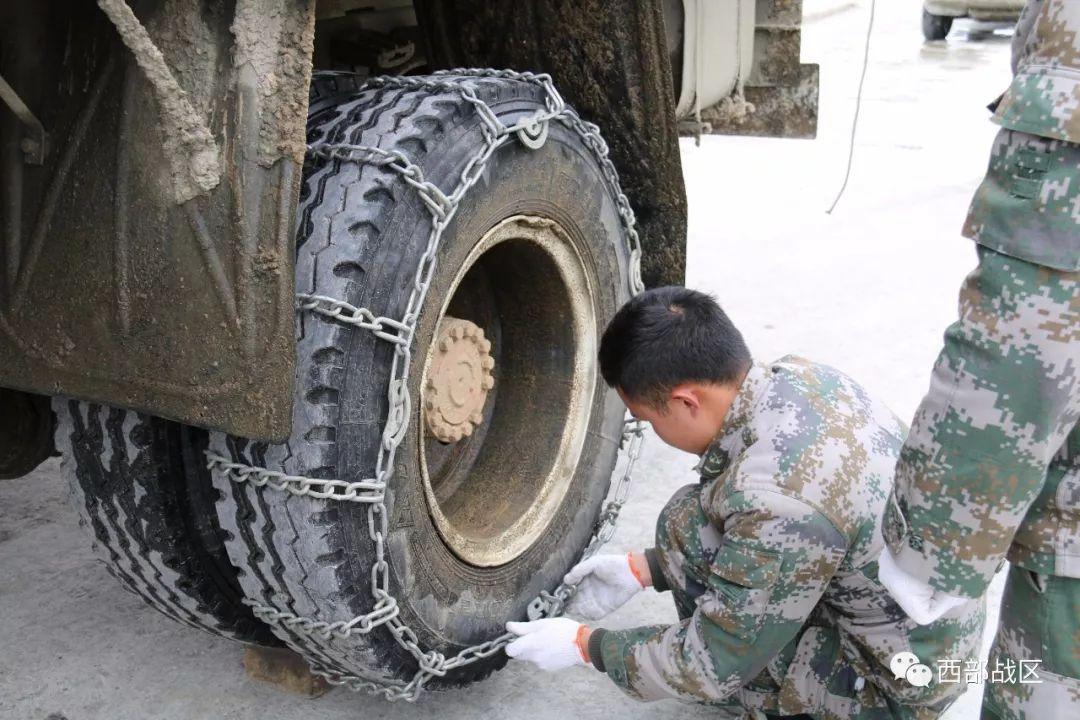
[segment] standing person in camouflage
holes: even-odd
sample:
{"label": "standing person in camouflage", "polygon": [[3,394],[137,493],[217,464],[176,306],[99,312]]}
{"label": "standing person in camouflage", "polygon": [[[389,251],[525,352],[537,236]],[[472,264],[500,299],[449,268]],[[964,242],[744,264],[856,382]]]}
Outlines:
{"label": "standing person in camouflage", "polygon": [[[508,654],[550,670],[590,662],[632,696],[645,700],[672,698],[713,704],[721,717],[804,716],[816,718],[934,718],[964,690],[963,684],[938,683],[931,670],[939,660],[976,658],[984,619],[983,602],[973,599],[931,625],[920,626],[908,618],[878,582],[876,560],[883,547],[880,524],[904,430],[902,422],[851,379],[833,369],[791,356],[770,364],[754,363],[741,335],[709,295],[675,287],[650,290],[633,299],[617,313],[601,339],[600,372],[638,418],[649,422],[659,437],[672,446],[700,455],[701,482],[679,490],[659,515],[654,549],[628,555],[602,555],[586,560],[570,571],[565,580],[578,586],[567,612],[591,620],[610,613],[646,586],[671,591],[681,622],[622,630],[594,630],[567,617],[507,625],[519,638],[507,647]],[[895,667],[897,653],[917,656],[925,665]]]}
{"label": "standing person in camouflage", "polygon": [[[1013,43],[1013,82],[996,106],[994,120],[1003,127],[993,145],[988,173],[973,200],[962,234],[978,242],[978,266],[961,287],[959,320],[946,330],[944,347],[933,370],[930,390],[917,412],[897,468],[895,494],[884,521],[888,550],[880,559],[882,581],[916,621],[931,622],[952,603],[981,596],[1007,557],[1010,563],[998,632],[988,668],[1002,672],[984,687],[984,718],[1080,718],[1080,430],[1076,427],[1080,411],[1080,73],[1080,3],[1069,0],[1030,1],[1019,22]],[[1021,683],[1020,662],[1038,663],[1038,683]]]}

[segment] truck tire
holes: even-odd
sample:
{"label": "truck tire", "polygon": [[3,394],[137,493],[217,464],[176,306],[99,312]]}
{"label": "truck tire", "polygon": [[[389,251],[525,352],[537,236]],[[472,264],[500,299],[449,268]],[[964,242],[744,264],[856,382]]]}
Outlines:
{"label": "truck tire", "polygon": [[922,29],[925,40],[932,41],[944,40],[950,31],[953,23],[954,18],[950,16],[933,14],[923,8],[922,15]]}
{"label": "truck tire", "polygon": [[[465,195],[439,246],[437,266],[412,345],[413,361],[408,381],[413,406],[386,493],[388,588],[421,648],[451,655],[503,633],[506,620],[524,618],[529,600],[556,586],[581,554],[595,527],[616,461],[625,408],[596,376],[595,350],[600,331],[629,294],[630,257],[614,193],[595,157],[572,128],[551,121],[545,145],[533,151],[515,138],[494,152],[479,183]],[[293,494],[214,471],[219,517],[249,601],[298,622],[273,624],[278,636],[322,669],[378,682],[409,680],[419,665],[383,625],[339,639],[311,630],[312,623],[346,623],[372,610],[374,549],[367,504]],[[431,215],[414,189],[387,167],[309,157],[300,192],[296,292],[336,298],[386,317],[402,318],[431,228]],[[354,481],[373,477],[387,415],[393,346],[370,332],[309,311],[298,316],[297,373],[292,436],[283,444],[258,443],[212,432],[209,449],[232,462],[296,476]],[[364,145],[402,152],[447,194],[455,187],[463,168],[482,148],[479,115],[457,92],[370,85],[351,98],[309,116],[308,142]],[[495,382],[481,422],[470,437],[443,446],[424,426],[421,383],[443,315],[470,320],[483,329],[491,344]],[[543,91],[534,84],[510,79],[463,78],[505,124],[543,107]],[[483,678],[506,661],[501,652],[429,683],[454,686]],[[579,444],[572,463],[551,467],[573,441]]]}
{"label": "truck tire", "polygon": [[309,117],[332,107],[341,101],[358,93],[363,84],[363,77],[355,73],[343,71],[320,71],[313,74],[309,89],[309,104],[308,109]]}
{"label": "truck tire", "polygon": [[271,645],[281,644],[244,604],[236,573],[221,543],[222,535],[213,509],[215,500],[204,458],[205,433],[167,420],[115,408],[57,397],[52,403],[58,422],[55,441],[64,458],[73,501],[82,525],[91,535],[95,551],[106,567],[125,587],[161,613],[178,622],[244,643]]}

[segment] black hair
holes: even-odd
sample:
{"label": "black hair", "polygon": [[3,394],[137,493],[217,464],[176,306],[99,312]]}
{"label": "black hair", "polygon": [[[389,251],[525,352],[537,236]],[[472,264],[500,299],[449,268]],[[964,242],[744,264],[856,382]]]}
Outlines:
{"label": "black hair", "polygon": [[730,384],[738,382],[751,364],[751,355],[741,334],[711,295],[679,286],[667,286],[644,291],[625,304],[610,321],[601,339],[599,357],[601,374],[608,385],[619,389],[631,399],[662,409],[672,389],[683,382]]}

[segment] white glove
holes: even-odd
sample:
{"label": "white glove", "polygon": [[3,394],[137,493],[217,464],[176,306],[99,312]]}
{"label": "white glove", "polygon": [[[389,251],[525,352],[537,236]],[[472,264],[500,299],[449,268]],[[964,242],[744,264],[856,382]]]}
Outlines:
{"label": "white glove", "polygon": [[506,646],[505,651],[509,657],[533,662],[540,670],[552,671],[574,666],[586,664],[585,652],[579,644],[579,635],[586,626],[566,618],[550,618],[529,622],[507,622],[506,629],[519,637]]}
{"label": "white glove", "polygon": [[645,587],[631,568],[629,555],[606,554],[594,556],[583,561],[570,570],[564,577],[564,583],[578,586],[566,609],[566,613],[590,620],[602,618],[622,606]]}
{"label": "white glove", "polygon": [[968,598],[958,597],[938,591],[922,581],[907,574],[897,565],[887,547],[878,558],[879,580],[909,617],[922,626],[935,621],[952,609],[968,602]]}

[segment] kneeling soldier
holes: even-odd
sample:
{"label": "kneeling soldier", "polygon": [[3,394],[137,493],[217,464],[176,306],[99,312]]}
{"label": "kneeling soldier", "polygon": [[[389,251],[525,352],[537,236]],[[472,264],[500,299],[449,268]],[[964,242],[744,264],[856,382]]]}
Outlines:
{"label": "kneeling soldier", "polygon": [[876,560],[883,547],[880,524],[905,428],[896,416],[847,376],[831,368],[791,356],[767,365],[754,362],[739,332],[709,295],[673,286],[647,291],[623,306],[604,333],[600,350],[601,373],[636,417],[648,422],[665,443],[700,456],[701,483],[679,490],[659,515],[655,548],[638,554],[594,556],[571,570],[565,581],[579,585],[567,612],[591,620],[610,613],[646,586],[671,591],[681,622],[623,630],[592,629],[566,617],[507,625],[519,638],[507,647],[508,654],[550,670],[591,662],[633,697],[645,700],[672,698],[718,705],[736,717],[808,715],[817,718],[937,717],[963,691],[961,678],[939,678],[939,661],[960,665],[977,657],[984,619],[982,600],[966,601],[932,624],[920,626],[908,618],[878,581]]}

